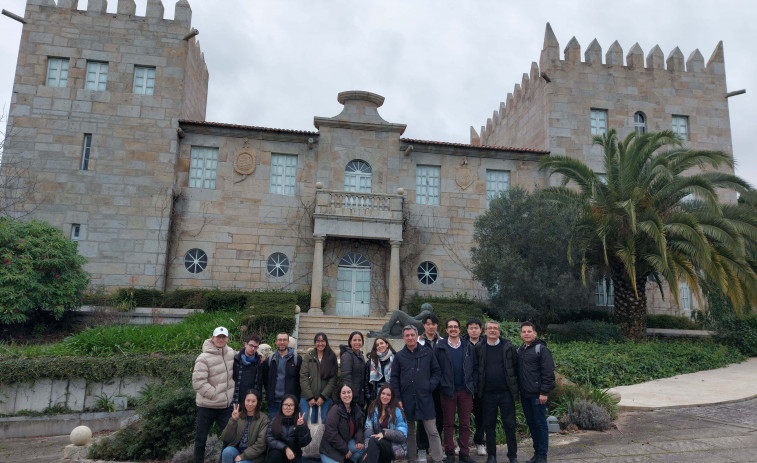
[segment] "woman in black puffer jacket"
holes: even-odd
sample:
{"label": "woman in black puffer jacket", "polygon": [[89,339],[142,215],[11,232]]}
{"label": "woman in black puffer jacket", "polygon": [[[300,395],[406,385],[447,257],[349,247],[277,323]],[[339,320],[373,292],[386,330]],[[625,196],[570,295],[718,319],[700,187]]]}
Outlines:
{"label": "woman in black puffer jacket", "polygon": [[365,404],[364,383],[365,359],[362,352],[364,340],[362,333],[358,331],[353,331],[348,338],[348,345],[340,345],[341,384],[349,385],[354,394],[354,400],[357,405],[362,408]]}
{"label": "woman in black puffer jacket", "polygon": [[288,462],[299,463],[302,457],[302,448],[308,445],[312,440],[309,429],[299,409],[295,395],[288,394],[282,399],[280,411],[268,426],[266,434],[266,443],[269,450],[265,463],[284,463]]}

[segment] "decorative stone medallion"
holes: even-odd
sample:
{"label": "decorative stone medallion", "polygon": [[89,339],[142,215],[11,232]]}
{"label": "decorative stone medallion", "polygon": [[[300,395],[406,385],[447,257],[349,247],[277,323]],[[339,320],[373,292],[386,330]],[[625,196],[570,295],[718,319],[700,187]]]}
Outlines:
{"label": "decorative stone medallion", "polygon": [[472,170],[468,167],[467,162],[466,164],[456,167],[456,171],[455,178],[456,183],[461,190],[465,190],[472,185],[474,179]]}
{"label": "decorative stone medallion", "polygon": [[247,151],[241,151],[237,153],[234,163],[234,168],[237,173],[241,175],[250,175],[254,173],[256,168],[256,159],[254,153]]}

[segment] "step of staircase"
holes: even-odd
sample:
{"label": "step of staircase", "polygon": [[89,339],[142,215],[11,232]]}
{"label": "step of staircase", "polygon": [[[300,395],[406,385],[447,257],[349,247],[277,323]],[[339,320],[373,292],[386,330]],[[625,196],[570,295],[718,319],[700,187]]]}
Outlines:
{"label": "step of staircase", "polygon": [[[299,318],[297,352],[302,354],[314,346],[313,339],[317,333],[322,332],[328,336],[330,347],[339,355],[339,344],[346,344],[350,333],[354,331],[361,331],[365,337],[370,330],[380,330],[389,319],[389,316],[381,317],[367,317],[316,315],[301,314]],[[364,352],[369,351],[372,346],[364,346]]]}

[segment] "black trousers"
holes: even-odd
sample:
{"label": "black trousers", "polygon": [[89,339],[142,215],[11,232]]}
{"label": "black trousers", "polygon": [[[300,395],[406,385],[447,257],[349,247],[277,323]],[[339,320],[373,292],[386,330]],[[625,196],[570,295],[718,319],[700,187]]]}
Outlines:
{"label": "black trousers", "polygon": [[289,461],[285,453],[285,452],[278,449],[273,449],[269,448],[267,457],[266,458],[266,463],[289,463],[287,462],[296,463],[300,463],[302,459],[302,455],[295,453],[295,458]]}
{"label": "black trousers", "polygon": [[481,397],[476,394],[473,401],[473,414],[474,418],[475,432],[473,437],[473,441],[475,445],[485,444],[484,433],[485,429],[483,423],[483,410]]}
{"label": "black trousers", "polygon": [[[436,427],[443,442],[443,412],[441,402],[441,395],[439,387],[432,392],[433,401],[434,401]],[[422,421],[418,421],[417,433],[416,437],[417,447],[420,450],[429,450],[429,442],[427,434],[423,425]]]}
{"label": "black trousers", "polygon": [[363,463],[390,463],[394,458],[391,442],[384,438],[380,440],[371,437],[368,442],[366,453],[365,452]]}
{"label": "black trousers", "polygon": [[496,435],[497,413],[499,410],[506,439],[507,447],[507,455],[509,459],[514,459],[517,455],[516,422],[515,407],[515,403],[512,396],[509,391],[495,392],[486,391],[482,397],[483,419],[484,425],[486,432],[486,442],[487,454],[490,456],[496,456]]}
{"label": "black trousers", "polygon": [[196,420],[194,450],[194,463],[204,463],[205,459],[205,451],[207,438],[211,427],[214,422],[218,425],[219,429],[223,431],[227,424],[232,414],[232,407],[218,409],[202,407],[198,406],[196,410]]}

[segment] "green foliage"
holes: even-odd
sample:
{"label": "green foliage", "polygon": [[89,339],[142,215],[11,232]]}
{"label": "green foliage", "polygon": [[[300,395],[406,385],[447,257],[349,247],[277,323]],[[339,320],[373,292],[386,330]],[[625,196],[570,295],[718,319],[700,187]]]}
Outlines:
{"label": "green foliage", "polygon": [[559,418],[571,412],[572,407],[576,400],[585,400],[596,404],[606,411],[611,420],[617,419],[618,415],[618,400],[609,394],[608,389],[604,389],[588,385],[581,385],[571,386],[558,383],[557,387],[550,393],[550,398],[549,405],[550,413]]}
{"label": "green foliage", "polygon": [[193,441],[195,421],[195,393],[189,386],[178,389],[164,387],[159,390],[154,388],[149,391],[149,400],[142,400],[136,412],[142,418],[113,435],[95,442],[90,449],[90,458],[121,461],[168,460],[176,452]]}
{"label": "green foliage", "polygon": [[61,231],[44,222],[38,221],[22,222],[13,220],[7,217],[0,217],[0,324],[15,325],[29,321],[38,312],[50,312],[56,320],[60,320],[65,312],[78,306],[82,294],[88,285],[89,277],[82,267],[87,261],[78,252],[76,243],[64,237]]}
{"label": "green foliage", "polygon": [[239,311],[245,308],[248,303],[248,298],[252,293],[240,291],[231,291],[213,290],[207,292],[202,295],[202,299],[199,308],[206,312],[217,311]]}
{"label": "green foliage", "polygon": [[155,378],[164,382],[190,384],[192,369],[199,350],[195,348],[194,352],[180,355],[122,355],[107,357],[61,356],[5,358],[0,359],[0,383],[5,384],[32,382],[45,378],[62,380],[81,379],[91,382],[105,382],[118,378],[145,376]]}
{"label": "green foliage", "polygon": [[293,333],[295,326],[295,318],[291,316],[264,314],[253,316],[249,319],[246,324],[248,331],[254,333],[258,333],[265,340],[273,338],[279,333]]}
{"label": "green foliage", "polygon": [[[310,306],[310,296],[311,298],[310,290],[299,290],[294,292],[297,297],[297,304],[303,312],[309,310]],[[322,292],[321,299],[321,307],[326,307],[331,297],[330,293],[326,292]]]}
{"label": "green foliage", "polygon": [[209,290],[197,289],[178,289],[165,294],[160,307],[171,308],[183,308],[194,309],[198,308],[201,303],[203,294]]}
{"label": "green foliage", "polygon": [[732,315],[721,318],[714,323],[714,327],[717,333],[716,339],[725,344],[737,349],[747,356],[757,356],[757,314],[750,314],[741,316]]}
{"label": "green foliage", "polygon": [[420,307],[425,303],[431,303],[434,312],[440,321],[438,331],[440,336],[446,336],[445,321],[452,316],[458,318],[463,329],[468,319],[473,318],[484,320],[484,311],[487,307],[484,302],[470,298],[466,295],[458,295],[453,298],[414,296],[411,301],[405,308],[408,314],[412,315],[416,315],[420,313]]}
{"label": "green foliage", "polygon": [[618,325],[600,321],[585,320],[577,322],[569,322],[562,325],[559,330],[549,332],[551,339],[561,342],[582,341],[595,342],[599,343],[618,342],[622,341],[624,338]]}
{"label": "green foliage", "polygon": [[595,403],[579,398],[567,403],[566,406],[566,413],[562,415],[560,421],[563,426],[567,426],[572,424],[578,427],[579,429],[590,430],[604,431],[610,428],[612,421],[607,411]]}
{"label": "green foliage", "polygon": [[95,396],[95,400],[93,404],[93,408],[98,411],[115,412],[116,410],[115,401],[114,403],[113,397],[103,393]]}
{"label": "green foliage", "polygon": [[517,188],[492,201],[489,210],[478,217],[475,224],[474,239],[476,243],[472,250],[473,276],[487,288],[492,308],[490,312],[494,318],[512,320],[530,320],[541,326],[573,312],[586,308],[590,299],[590,290],[581,282],[579,266],[569,263],[568,253],[571,231],[578,216],[578,210],[574,207],[556,204],[546,200],[539,193],[533,194]]}
{"label": "green foliage", "polygon": [[691,341],[681,340],[656,340],[637,343],[629,342],[602,344],[579,342],[560,344],[551,344],[550,348],[558,371],[572,381],[579,384],[590,384],[602,388],[609,388],[622,385],[634,384],[681,374],[722,367],[731,363],[743,361],[746,357],[736,349],[710,341],[702,340]]}
{"label": "green foliage", "polygon": [[697,322],[688,317],[659,314],[648,314],[646,323],[648,328],[672,329],[689,330],[696,330],[701,328]]}

